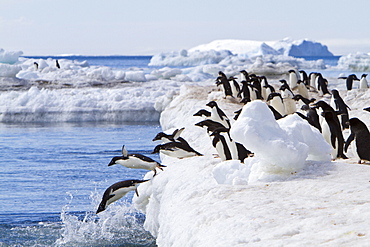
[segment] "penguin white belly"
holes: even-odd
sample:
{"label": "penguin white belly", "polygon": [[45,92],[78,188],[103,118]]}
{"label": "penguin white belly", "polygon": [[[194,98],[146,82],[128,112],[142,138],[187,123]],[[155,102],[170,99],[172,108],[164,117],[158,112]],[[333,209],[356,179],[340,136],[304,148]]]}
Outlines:
{"label": "penguin white belly", "polygon": [[225,134],[225,139],[228,146],[231,154],[231,158],[234,160],[237,160],[238,159],[238,155],[236,143],[232,140],[230,140],[230,138],[226,135]]}
{"label": "penguin white belly", "polygon": [[225,128],[229,128],[230,127],[227,122],[226,120],[220,118],[219,114],[218,113],[216,108],[214,107],[213,106],[211,116],[211,120],[215,121],[222,124]]}
{"label": "penguin white belly", "polygon": [[270,105],[283,116],[287,115],[286,114],[286,112],[285,107],[283,103],[279,97],[275,97],[270,101]]}
{"label": "penguin white belly", "polygon": [[222,161],[225,161],[226,159],[224,148],[224,147],[221,142],[220,140],[218,143],[217,141],[215,148],[219,156]]}
{"label": "penguin white belly", "polygon": [[114,194],[114,196],[107,200],[106,206],[107,206],[112,203],[118,200],[124,196],[129,192],[133,190],[135,190],[136,187],[132,186],[131,187],[127,187],[118,189],[111,193],[112,194]]}
{"label": "penguin white belly", "polygon": [[251,87],[248,87],[250,93],[250,97],[251,101],[258,99],[257,98],[257,94],[255,89]]}
{"label": "penguin white belly", "polygon": [[298,93],[304,97],[305,98],[309,98],[309,97],[308,91],[305,85],[303,84],[305,83],[300,83],[298,86]]}
{"label": "penguin white belly", "polygon": [[192,152],[187,152],[186,150],[180,149],[176,149],[172,151],[170,150],[162,150],[164,149],[160,150],[161,153],[166,155],[169,156],[179,158],[183,158],[195,156],[196,154]]}
{"label": "penguin white belly", "polygon": [[295,100],[294,100],[290,98],[284,98],[283,101],[286,113],[287,114],[292,114],[296,112],[296,105]]}
{"label": "penguin white belly", "polygon": [[297,86],[297,77],[295,73],[290,73],[289,76],[289,84],[291,85],[289,85],[292,90],[296,88]]}
{"label": "penguin white belly", "polygon": [[156,162],[146,162],[138,158],[134,157],[130,157],[129,159],[124,160],[120,160],[116,161],[116,163],[126,167],[129,168],[140,169],[151,170],[155,169],[155,168],[157,164]]}
{"label": "penguin white belly", "polygon": [[367,79],[366,78],[362,78],[360,81],[360,87],[358,88],[363,89],[367,89],[368,87]]}
{"label": "penguin white belly", "polygon": [[351,145],[351,148],[354,158],[358,161],[362,160],[361,159],[358,154],[357,151],[356,138],[354,138],[353,142],[352,140],[350,147]]}
{"label": "penguin white belly", "polygon": [[338,145],[337,138],[335,144],[336,148],[333,147],[331,140],[331,133],[330,128],[326,121],[321,122],[322,134],[324,138],[327,142],[332,148],[331,154],[332,158],[332,159],[336,159],[337,155],[337,151]]}
{"label": "penguin white belly", "polygon": [[316,77],[313,73],[310,78],[310,86],[315,89],[317,89],[316,84]]}

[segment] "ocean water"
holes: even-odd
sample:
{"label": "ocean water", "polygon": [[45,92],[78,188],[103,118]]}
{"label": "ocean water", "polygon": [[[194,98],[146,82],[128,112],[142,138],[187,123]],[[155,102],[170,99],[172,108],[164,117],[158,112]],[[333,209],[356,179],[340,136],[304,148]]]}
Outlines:
{"label": "ocean water", "polygon": [[106,211],[96,215],[96,209],[106,188],[116,182],[128,179],[142,179],[147,171],[143,170],[129,169],[119,165],[108,167],[107,165],[112,157],[120,155],[123,143],[130,153],[141,153],[159,161],[159,156],[150,154],[156,144],[150,140],[161,130],[158,123],[59,123],[55,124],[0,124],[0,145],[1,149],[0,158],[2,165],[0,173],[2,184],[0,188],[0,246],[155,246],[155,239],[143,229],[143,222],[146,217],[131,206],[132,191],[125,197],[115,203],[110,205]]}

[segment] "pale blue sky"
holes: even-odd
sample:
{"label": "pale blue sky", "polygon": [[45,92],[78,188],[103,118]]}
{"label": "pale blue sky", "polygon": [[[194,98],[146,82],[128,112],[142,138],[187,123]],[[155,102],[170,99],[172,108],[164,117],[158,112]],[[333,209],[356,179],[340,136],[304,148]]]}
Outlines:
{"label": "pale blue sky", "polygon": [[81,54],[86,55],[149,55],[164,51],[186,49],[218,39],[237,39],[267,41],[278,40],[288,37],[295,39],[308,39],[317,41],[327,45],[334,54],[339,55],[357,52],[370,52],[370,1],[358,0],[317,0],[303,1],[289,0],[271,1],[261,0],[215,0],[211,1],[193,0],[104,0],[65,0],[61,1],[43,0],[0,0],[0,48],[8,50],[21,50],[27,55]]}

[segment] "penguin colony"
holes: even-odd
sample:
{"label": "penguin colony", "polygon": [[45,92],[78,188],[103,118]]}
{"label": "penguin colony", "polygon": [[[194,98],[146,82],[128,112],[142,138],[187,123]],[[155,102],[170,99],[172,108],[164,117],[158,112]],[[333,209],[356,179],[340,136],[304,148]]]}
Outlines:
{"label": "penguin colony", "polygon": [[[350,145],[355,156],[360,164],[361,160],[370,161],[370,132],[364,123],[358,118],[349,118],[350,107],[344,101],[337,90],[329,90],[327,80],[319,73],[312,72],[308,75],[301,69],[298,74],[295,70],[288,70],[289,80],[280,79],[281,85],[278,89],[269,84],[265,76],[258,76],[242,70],[240,83],[235,76],[228,77],[220,70],[216,82],[216,86],[222,86],[225,98],[231,98],[238,100],[242,105],[255,100],[264,100],[272,112],[276,120],[283,118],[290,114],[297,114],[318,130],[332,147],[332,160],[339,158],[347,159],[345,153]],[[223,160],[239,160],[242,164],[246,158],[253,156],[253,152],[247,149],[241,144],[234,141],[230,135],[231,121],[215,101],[211,101],[206,104],[207,109],[201,109],[192,116],[204,119],[194,125],[205,129],[217,153],[215,156]],[[203,155],[192,148],[186,140],[180,136],[184,129],[177,129],[171,134],[160,132],[152,140],[163,142],[154,148],[152,154],[159,153],[180,159]],[[129,154],[126,148],[122,145],[122,156],[113,157],[108,166],[119,164],[127,168],[153,170],[153,180],[157,173],[157,169],[162,170],[165,166],[146,156],[139,154]],[[107,188],[96,213],[104,211],[108,205],[121,198],[131,191],[135,191],[138,197],[137,185],[150,180],[126,180],[114,184]],[[346,79],[347,90],[352,90],[353,81],[360,81],[358,89],[368,89],[368,84],[364,73],[360,80],[354,74],[347,77],[341,77],[337,79]],[[310,94],[317,94],[321,97],[331,98],[329,104],[323,100],[318,101],[314,98],[310,98]],[[350,128],[350,136],[344,141],[343,130]],[[241,109],[235,112],[234,120],[238,119]],[[370,112],[370,107],[363,109]]]}

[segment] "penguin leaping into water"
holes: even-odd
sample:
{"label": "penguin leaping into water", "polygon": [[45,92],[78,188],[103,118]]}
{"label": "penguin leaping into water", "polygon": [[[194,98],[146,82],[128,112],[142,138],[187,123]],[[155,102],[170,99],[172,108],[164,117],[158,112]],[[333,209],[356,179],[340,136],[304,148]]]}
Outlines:
{"label": "penguin leaping into water", "polygon": [[97,214],[103,211],[112,203],[118,200],[124,196],[129,192],[131,191],[135,191],[137,196],[139,196],[137,189],[137,186],[141,183],[145,182],[150,180],[126,180],[124,181],[118,182],[114,184],[107,188],[103,195],[102,200],[96,212],[96,214]]}
{"label": "penguin leaping into water", "polygon": [[141,169],[150,170],[154,171],[154,176],[157,174],[156,169],[157,168],[163,171],[162,167],[167,167],[148,157],[140,154],[128,154],[128,153],[124,145],[122,147],[122,156],[117,156],[112,158],[108,166],[113,166],[111,165],[119,164],[128,168]]}

